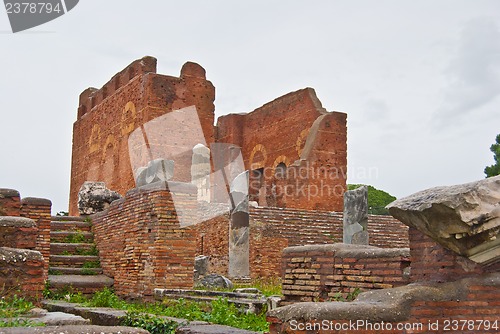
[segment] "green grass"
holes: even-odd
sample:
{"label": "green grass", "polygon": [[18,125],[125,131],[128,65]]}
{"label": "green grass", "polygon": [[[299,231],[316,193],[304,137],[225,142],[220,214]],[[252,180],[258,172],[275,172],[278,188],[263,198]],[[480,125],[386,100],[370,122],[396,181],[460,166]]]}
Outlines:
{"label": "green grass", "polygon": [[281,278],[277,277],[269,277],[267,278],[254,279],[250,285],[251,286],[245,285],[241,285],[235,284],[235,288],[245,288],[249,287],[256,288],[261,291],[264,295],[268,297],[274,295],[282,295],[282,287]]}
{"label": "green grass", "polygon": [[77,231],[76,233],[69,235],[64,238],[64,242],[67,243],[84,243],[86,240],[86,238],[82,231]]}
{"label": "green grass", "polygon": [[6,297],[4,296],[0,298],[0,318],[4,318],[4,320],[0,320],[0,328],[7,327],[28,327],[43,326],[43,324],[33,322],[29,320],[20,318],[22,316],[29,312],[34,306],[31,301],[24,298],[13,295],[14,296]]}
{"label": "green grass", "polygon": [[99,254],[99,252],[95,245],[91,245],[93,246],[89,248],[77,248],[72,252],[67,250],[62,252],[61,255],[69,256],[72,255],[91,256],[98,256]]}
{"label": "green grass", "polygon": [[[51,299],[62,299],[71,302],[78,303],[84,306],[91,307],[107,307],[124,310],[128,312],[127,319],[127,324],[137,324],[133,326],[146,329],[153,333],[174,333],[173,329],[165,330],[174,324],[157,317],[162,316],[181,318],[189,320],[198,320],[260,332],[265,332],[269,330],[269,324],[267,323],[264,310],[259,314],[247,314],[223,298],[218,299],[209,303],[205,302],[196,302],[182,299],[176,300],[166,300],[162,302],[147,303],[135,302],[127,302],[116,296],[112,290],[107,287],[102,290],[97,292],[90,298],[86,298],[80,293],[74,294],[61,292],[57,295],[52,293]],[[165,331],[152,331],[155,325]]]}
{"label": "green grass", "polygon": [[50,275],[62,275],[62,272],[58,271],[60,270],[55,270],[51,268],[49,268],[48,273]]}
{"label": "green grass", "polygon": [[97,275],[98,273],[90,268],[82,268],[81,275]]}
{"label": "green grass", "polygon": [[101,266],[99,259],[94,261],[87,261],[83,263],[82,268],[88,268],[86,269],[93,268],[100,268]]}

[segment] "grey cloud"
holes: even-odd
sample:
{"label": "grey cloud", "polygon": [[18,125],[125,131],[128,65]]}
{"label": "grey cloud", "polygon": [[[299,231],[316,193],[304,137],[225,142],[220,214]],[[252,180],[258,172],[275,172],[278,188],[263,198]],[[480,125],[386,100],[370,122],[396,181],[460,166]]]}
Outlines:
{"label": "grey cloud", "polygon": [[437,125],[442,126],[446,124],[452,124],[471,114],[476,110],[492,101],[500,94],[500,30],[494,19],[484,18],[474,20],[465,25],[460,37],[456,54],[445,74],[449,84],[443,92],[443,104],[437,114]]}

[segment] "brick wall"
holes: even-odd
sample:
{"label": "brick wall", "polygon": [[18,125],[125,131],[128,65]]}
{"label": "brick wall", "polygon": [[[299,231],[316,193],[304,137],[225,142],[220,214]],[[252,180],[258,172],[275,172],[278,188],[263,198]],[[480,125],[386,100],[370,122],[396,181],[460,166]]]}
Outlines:
{"label": "brick wall", "polygon": [[455,280],[461,278],[477,276],[491,272],[500,271],[500,263],[488,266],[482,266],[445,248],[432,239],[421,232],[414,228],[409,228],[412,267],[411,276],[411,280],[416,282],[425,281],[432,281],[443,282]]}
{"label": "brick wall", "polygon": [[[278,312],[271,312],[267,319],[272,323],[270,333],[400,333],[441,333],[445,332],[464,333],[497,333],[500,327],[500,305],[498,301],[500,294],[500,263],[484,266],[479,265],[450,251],[415,229],[409,228],[411,269],[410,280],[419,284],[405,285],[396,288],[373,291],[361,295],[355,303],[293,304],[285,307]],[[340,326],[355,323],[360,319],[379,325],[383,321],[386,329],[392,326],[392,330],[371,330],[361,327],[356,330],[341,329],[337,330],[325,330],[320,327],[315,330],[297,330],[294,320],[310,326],[324,322]],[[421,329],[405,330],[394,330],[400,325],[422,325]],[[319,262],[316,266],[323,268],[327,260],[311,259],[311,263]],[[288,263],[307,263],[299,258],[291,258]],[[496,324],[496,328],[486,329],[485,322]],[[382,270],[392,267],[374,262]],[[359,267],[359,275],[365,268]],[[449,325],[446,331],[445,324]],[[459,326],[453,330],[454,325]],[[393,270],[397,270],[395,264]],[[350,271],[346,274],[355,273]]]}
{"label": "brick wall", "polygon": [[35,222],[30,219],[18,217],[4,216],[0,216],[0,245],[4,247],[26,249],[36,250],[37,246],[38,233],[38,229]]}
{"label": "brick wall", "polygon": [[[497,272],[473,278],[465,278],[454,282],[428,285],[424,283],[415,287],[405,286],[394,289],[380,290],[376,293],[371,292],[360,301],[353,303],[324,303],[321,310],[314,308],[319,304],[295,304],[286,307],[281,311],[283,315],[276,316],[272,311],[267,321],[271,322],[270,333],[274,334],[345,333],[389,334],[396,333],[498,333],[500,326],[500,309],[498,299],[500,295],[500,274]],[[311,328],[315,323],[319,326],[313,330],[300,330],[296,327],[298,323]],[[406,330],[399,326],[409,326]],[[320,324],[328,324],[322,328]],[[360,323],[360,327],[353,327]],[[371,327],[367,326],[369,322]]]}
{"label": "brick wall", "polygon": [[[250,208],[250,271],[252,277],[264,277],[281,275],[282,265],[281,254],[285,247],[316,244],[329,244],[342,241],[342,213],[263,207]],[[229,215],[223,215],[201,223],[193,227],[197,233],[197,255],[210,255],[210,270],[216,273],[227,275],[228,258],[228,233]],[[391,217],[370,215],[368,229],[375,232],[370,234],[370,244],[374,246],[401,248],[408,247],[408,227]]]}
{"label": "brick wall", "polygon": [[[205,78],[205,71],[201,66],[189,62],[184,65],[179,77],[161,75],[156,73],[156,59],[152,57],[145,57],[132,63],[116,75],[100,89],[89,88],[80,95],[77,120],[74,124],[73,133],[72,163],[69,210],[71,215],[77,215],[77,199],[79,190],[84,181],[101,181],[106,183],[107,187],[123,194],[135,187],[133,169],[146,165],[151,158],[166,158],[175,160],[176,164],[174,175],[175,179],[183,182],[190,181],[191,148],[204,139],[207,144],[213,143],[215,87]],[[169,133],[148,133],[149,141],[146,145],[130,147],[128,140],[133,131],[153,120],[170,112],[191,106],[195,106],[201,129],[188,130],[183,137],[175,140],[188,140],[192,135],[192,145],[186,153],[173,156],[169,146],[172,142],[171,138],[163,138]],[[140,166],[132,166],[131,159],[138,159]],[[133,149],[135,153],[131,157],[129,149]]]}
{"label": "brick wall", "polygon": [[28,197],[21,200],[21,216],[32,219],[35,222],[38,229],[38,235],[36,243],[36,248],[42,255],[44,259],[44,278],[48,279],[48,273],[50,254],[50,234],[51,212],[52,204],[50,200],[39,198],[32,198]]}
{"label": "brick wall", "polygon": [[[217,122],[216,135],[216,142],[236,144],[241,148],[246,170],[253,170],[263,168],[263,179],[251,178],[250,191],[251,199],[258,201],[259,205],[298,208],[313,210],[325,210],[340,211],[343,207],[343,193],[346,187],[347,146],[346,141],[346,114],[337,112],[327,113],[312,88],[306,88],[280,97],[247,114],[241,115],[228,115],[220,117]],[[280,162],[284,164],[290,173],[281,180],[275,176],[275,169]],[[296,160],[298,165],[292,166]],[[321,172],[326,171],[327,176]]]}
{"label": "brick wall", "polygon": [[10,189],[0,188],[0,216],[20,216],[20,205],[21,207],[20,198],[20,193],[16,190]]}
{"label": "brick wall", "polygon": [[348,294],[358,290],[362,291],[366,290],[390,288],[407,284],[409,280],[409,249],[386,249],[357,245],[333,244],[331,245],[318,245],[291,247],[287,248],[283,251],[282,266],[282,292],[284,296],[283,304],[289,304],[294,302],[315,301],[327,301],[339,296],[346,298]]}
{"label": "brick wall", "polygon": [[0,298],[16,294],[37,301],[41,299],[45,281],[44,276],[44,262],[42,256],[39,252],[31,250],[0,247]]}
{"label": "brick wall", "polygon": [[[197,188],[191,185],[171,182],[169,191],[165,183],[160,183],[137,189],[130,190],[123,199],[113,202],[107,210],[92,216],[93,228],[104,274],[114,278],[114,285],[117,295],[131,297],[147,297],[152,296],[154,288],[192,288],[196,241],[192,229],[180,227],[179,221],[172,198],[172,192],[178,196],[175,204],[190,206],[196,204]],[[183,199],[185,203],[177,202]]]}

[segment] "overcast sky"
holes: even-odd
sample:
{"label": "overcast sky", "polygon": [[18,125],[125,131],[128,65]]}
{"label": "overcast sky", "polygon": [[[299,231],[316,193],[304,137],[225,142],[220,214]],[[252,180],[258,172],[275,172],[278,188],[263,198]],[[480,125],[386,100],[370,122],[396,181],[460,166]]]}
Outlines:
{"label": "overcast sky", "polygon": [[149,55],[158,58],[158,73],[178,76],[183,62],[194,61],[206,68],[208,78],[216,87],[216,114],[248,112],[283,94],[306,87],[314,87],[326,110],[347,112],[348,116],[348,183],[367,183],[401,197],[432,186],[457,184],[484,178],[483,168],[493,163],[493,156],[489,149],[500,129],[500,0],[363,1],[247,1],[83,0],[69,13],[53,21],[25,32],[12,34],[6,13],[0,9],[0,92],[1,96],[0,161],[0,187],[18,189],[23,197],[43,197],[53,200],[53,213],[67,209],[69,188],[73,123],[76,119],[79,93],[89,86],[100,87],[133,60]]}

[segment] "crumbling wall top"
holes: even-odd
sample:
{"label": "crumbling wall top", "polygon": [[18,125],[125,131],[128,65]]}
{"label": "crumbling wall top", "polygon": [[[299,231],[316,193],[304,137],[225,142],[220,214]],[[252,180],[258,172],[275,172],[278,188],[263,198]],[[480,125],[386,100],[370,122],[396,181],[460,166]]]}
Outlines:
{"label": "crumbling wall top", "polygon": [[103,87],[99,89],[91,87],[84,90],[80,95],[78,113],[78,118],[80,118],[101,102],[107,97],[113,94],[117,90],[125,85],[137,76],[148,73],[156,73],[157,69],[157,59],[150,56],[146,56],[134,61],[110,79]]}

